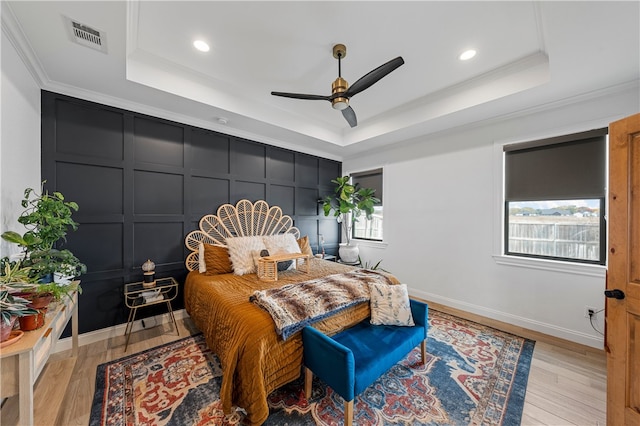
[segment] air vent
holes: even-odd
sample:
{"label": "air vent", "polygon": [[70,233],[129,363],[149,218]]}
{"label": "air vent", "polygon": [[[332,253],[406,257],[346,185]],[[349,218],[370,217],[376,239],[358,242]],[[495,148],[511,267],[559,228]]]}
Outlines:
{"label": "air vent", "polygon": [[92,27],[69,18],[65,16],[66,25],[69,31],[72,41],[84,46],[106,53],[107,53],[106,35],[104,32]]}

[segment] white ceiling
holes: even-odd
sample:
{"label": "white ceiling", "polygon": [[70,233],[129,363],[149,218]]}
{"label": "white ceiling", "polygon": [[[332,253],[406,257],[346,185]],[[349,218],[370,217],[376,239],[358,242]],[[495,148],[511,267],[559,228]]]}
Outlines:
{"label": "white ceiling", "polygon": [[[2,27],[29,62],[42,88],[310,153],[342,158],[425,134],[530,109],[636,81],[640,75],[640,3],[603,1],[541,2],[437,2],[357,1],[351,2],[139,1],[42,1],[3,1]],[[347,56],[342,62],[342,77],[351,83],[378,66],[400,55],[406,63],[365,91],[353,97],[350,104],[358,116],[359,126],[350,129],[339,111],[333,110],[329,102],[288,99],[269,95],[274,91],[330,95],[338,64],[332,55],[332,46],[338,42],[347,45]],[[73,43],[64,16],[87,25],[106,34],[107,54]],[[207,54],[196,51],[191,44],[197,37],[208,42],[212,49]],[[463,63],[456,56],[469,47],[479,51],[476,57]],[[225,126],[217,122],[220,116],[229,120]]]}

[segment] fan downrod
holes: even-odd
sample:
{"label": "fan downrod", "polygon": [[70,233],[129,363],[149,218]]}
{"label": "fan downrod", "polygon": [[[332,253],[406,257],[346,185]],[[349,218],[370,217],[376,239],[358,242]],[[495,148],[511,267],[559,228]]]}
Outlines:
{"label": "fan downrod", "polygon": [[336,59],[343,59],[346,57],[347,49],[346,51],[346,46],[343,44],[337,44],[333,46],[333,57]]}

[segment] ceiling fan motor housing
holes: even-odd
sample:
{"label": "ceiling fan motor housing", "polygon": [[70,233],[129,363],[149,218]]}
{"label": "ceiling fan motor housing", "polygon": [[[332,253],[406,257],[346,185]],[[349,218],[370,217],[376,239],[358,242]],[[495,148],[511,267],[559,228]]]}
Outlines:
{"label": "ceiling fan motor housing", "polygon": [[[348,84],[346,80],[340,77],[338,77],[332,84],[332,95],[341,94],[345,92],[348,88]],[[347,108],[348,104],[348,98],[340,96],[331,99],[332,106],[334,109],[341,110]]]}

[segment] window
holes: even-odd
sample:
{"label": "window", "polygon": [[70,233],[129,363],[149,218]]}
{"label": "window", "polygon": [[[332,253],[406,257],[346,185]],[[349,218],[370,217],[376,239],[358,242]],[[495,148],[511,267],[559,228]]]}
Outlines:
{"label": "window", "polygon": [[383,200],[382,169],[377,169],[364,172],[355,173],[351,173],[352,183],[360,188],[369,188],[374,189],[376,198],[380,199],[380,203],[376,204],[374,208],[374,213],[371,220],[367,220],[363,214],[353,226],[352,233],[352,238],[380,241],[383,241]]}
{"label": "window", "polygon": [[521,144],[508,145],[504,146],[505,166],[505,254],[604,265],[606,257],[605,191],[606,185],[606,128],[588,132]]}

